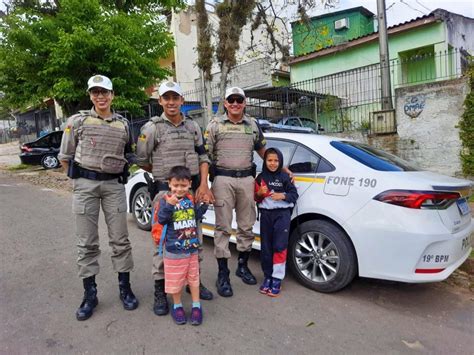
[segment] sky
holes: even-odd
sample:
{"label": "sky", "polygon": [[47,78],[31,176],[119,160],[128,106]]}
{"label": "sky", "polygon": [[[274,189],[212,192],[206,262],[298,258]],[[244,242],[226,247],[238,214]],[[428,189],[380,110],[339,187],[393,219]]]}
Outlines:
{"label": "sky", "polygon": [[[439,8],[468,17],[474,18],[474,0],[385,0],[387,20],[388,27],[390,26],[414,19],[414,18],[428,14],[435,9]],[[339,0],[339,4],[336,8],[328,10],[320,10],[311,14],[316,15],[330,12],[339,11],[345,9],[361,6],[366,8],[375,14],[377,14],[377,0]]]}

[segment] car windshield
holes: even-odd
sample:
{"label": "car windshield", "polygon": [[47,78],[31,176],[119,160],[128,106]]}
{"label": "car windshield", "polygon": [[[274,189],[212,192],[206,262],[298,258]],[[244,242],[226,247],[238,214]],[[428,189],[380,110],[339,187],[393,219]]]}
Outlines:
{"label": "car windshield", "polygon": [[419,169],[410,163],[396,156],[365,144],[355,142],[343,141],[332,141],[330,144],[335,148],[355,160],[373,169],[381,171],[418,171]]}

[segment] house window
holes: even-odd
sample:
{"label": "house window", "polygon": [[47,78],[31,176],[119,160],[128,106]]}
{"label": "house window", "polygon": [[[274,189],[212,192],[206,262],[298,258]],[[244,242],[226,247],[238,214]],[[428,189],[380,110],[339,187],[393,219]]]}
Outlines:
{"label": "house window", "polygon": [[400,63],[399,74],[399,85],[403,85],[427,82],[433,81],[437,79],[435,55],[433,45],[424,47],[402,52],[399,52]]}

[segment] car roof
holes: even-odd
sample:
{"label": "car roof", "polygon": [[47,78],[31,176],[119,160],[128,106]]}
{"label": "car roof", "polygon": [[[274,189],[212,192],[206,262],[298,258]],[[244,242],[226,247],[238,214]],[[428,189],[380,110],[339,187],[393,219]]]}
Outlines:
{"label": "car roof", "polygon": [[310,147],[312,146],[327,145],[332,141],[336,141],[347,140],[341,138],[313,133],[304,133],[282,132],[265,132],[264,135],[266,138],[270,138],[289,139],[299,142]]}

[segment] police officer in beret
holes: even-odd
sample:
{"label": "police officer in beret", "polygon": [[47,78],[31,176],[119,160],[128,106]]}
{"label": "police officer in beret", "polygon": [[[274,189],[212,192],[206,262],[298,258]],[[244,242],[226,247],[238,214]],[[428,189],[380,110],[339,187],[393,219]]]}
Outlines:
{"label": "police officer in beret", "polygon": [[[180,111],[181,106],[184,102],[181,88],[177,83],[169,81],[161,84],[159,88],[159,102],[163,109],[163,114],[159,117],[152,117],[142,128],[137,143],[137,164],[147,171],[152,173],[154,181],[149,183],[150,194],[154,202],[158,201],[168,189],[167,180],[170,170],[175,166],[186,166],[190,170],[193,177],[192,186],[198,202],[205,195],[209,196],[212,203],[212,195],[209,189],[207,178],[208,174],[209,160],[204,146],[202,134],[199,125],[190,119],[185,117]],[[154,303],[153,309],[155,314],[160,316],[168,314],[169,306],[165,291],[163,258],[159,253],[156,245],[153,259],[152,274],[155,282]],[[213,299],[213,294],[201,282],[200,287],[200,299],[209,300]],[[202,232],[199,227],[199,238],[202,239]]]}
{"label": "police officer in beret", "polygon": [[224,105],[227,111],[221,116],[215,117],[209,124],[205,135],[212,166],[211,173],[213,175],[212,192],[215,199],[214,206],[215,214],[214,251],[218,264],[218,277],[216,283],[218,294],[224,297],[231,297],[233,293],[229,277],[228,260],[231,256],[229,248],[229,241],[232,231],[233,210],[235,209],[237,225],[237,249],[239,253],[236,274],[244,283],[252,285],[257,283],[256,279],[250,270],[247,264],[255,237],[252,230],[256,219],[254,196],[254,183],[255,171],[253,163],[253,151],[256,151],[263,159],[266,143],[264,137],[255,119],[245,114],[246,97],[244,91],[237,86],[226,89]]}
{"label": "police officer in beret", "polygon": [[132,140],[128,121],[110,109],[114,98],[113,85],[108,77],[101,75],[94,75],[89,79],[87,91],[93,106],[90,110],[82,111],[68,119],[65,127],[58,157],[73,181],[73,213],[75,217],[75,230],[77,239],[78,257],[77,261],[79,276],[83,280],[84,294],[83,300],[76,312],[76,319],[85,320],[91,316],[98,302],[95,276],[99,273],[99,258],[100,254],[98,224],[100,205],[103,211],[108,230],[109,244],[112,250],[112,263],[114,270],[118,273],[119,293],[124,309],[133,310],[138,307],[138,301],[132,291],[130,284],[130,272],[133,268],[132,248],[129,239],[127,224],[127,205],[124,185],[128,174],[128,163],[125,156],[132,156]]}

